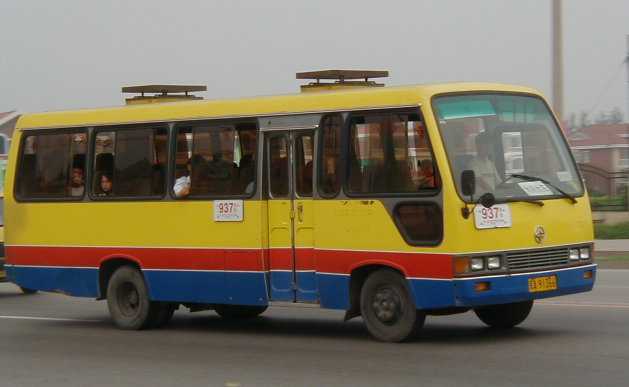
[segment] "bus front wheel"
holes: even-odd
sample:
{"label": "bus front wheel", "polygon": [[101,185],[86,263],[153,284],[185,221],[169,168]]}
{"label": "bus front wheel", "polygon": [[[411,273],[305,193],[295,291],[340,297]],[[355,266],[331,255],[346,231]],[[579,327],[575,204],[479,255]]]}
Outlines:
{"label": "bus front wheel", "polygon": [[378,340],[388,342],[400,342],[412,338],[423,325],[425,318],[425,314],[417,310],[413,302],[406,280],[399,273],[386,269],[380,269],[370,274],[362,287],[360,297],[361,315],[370,334]]}
{"label": "bus front wheel", "polygon": [[113,321],[117,327],[127,330],[137,330],[151,327],[162,310],[160,303],[149,301],[147,288],[142,275],[136,268],[129,266],[122,266],[114,272],[109,281],[107,289],[107,300],[109,311]]}
{"label": "bus front wheel", "polygon": [[533,305],[533,300],[507,304],[494,305],[481,307],[474,309],[475,312],[479,319],[487,325],[494,328],[506,329],[514,327],[520,324],[528,317]]}

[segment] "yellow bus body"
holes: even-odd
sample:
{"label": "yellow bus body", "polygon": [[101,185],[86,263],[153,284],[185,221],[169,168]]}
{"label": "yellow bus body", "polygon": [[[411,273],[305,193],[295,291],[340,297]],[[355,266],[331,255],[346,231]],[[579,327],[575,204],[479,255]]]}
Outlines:
{"label": "yellow bus body", "polygon": [[[419,309],[466,307],[544,297],[589,290],[594,282],[595,264],[580,265],[565,283],[561,273],[558,292],[528,293],[525,289],[509,295],[506,283],[495,283],[485,299],[464,287],[479,281],[479,276],[466,282],[456,278],[454,258],[468,255],[593,244],[591,210],[586,192],[574,204],[564,198],[545,199],[543,207],[522,201],[509,203],[513,220],[512,227],[477,230],[473,217],[462,217],[463,202],[457,191],[444,146],[432,106],[433,97],[450,93],[482,92],[511,93],[540,96],[536,90],[519,86],[479,83],[452,84],[393,87],[210,101],[197,101],[27,114],[19,119],[10,151],[6,184],[5,216],[9,274],[12,280],[28,288],[38,288],[37,277],[43,281],[42,290],[56,290],[80,296],[104,297],[103,280],[99,272],[109,259],[128,259],[144,270],[153,299],[162,301],[249,304],[265,305],[274,299],[265,279],[252,290],[233,281],[222,282],[222,289],[192,279],[186,284],[177,283],[184,278],[177,277],[171,282],[187,288],[180,292],[174,286],[158,290],[155,284],[165,279],[156,275],[157,271],[175,268],[173,275],[198,268],[208,256],[181,268],[174,258],[162,257],[152,262],[149,254],[135,256],[133,251],[213,250],[222,262],[215,268],[222,273],[248,272],[268,273],[268,252],[277,249],[312,249],[317,286],[311,301],[326,307],[349,310],[357,308],[351,287],[352,277],[362,269],[373,267],[388,267],[399,272],[409,281],[415,304]],[[443,221],[443,239],[435,246],[412,246],[405,241],[382,201],[377,198],[306,200],[303,207],[310,220],[302,225],[303,238],[292,239],[289,232],[269,225],[282,223],[290,213],[290,200],[269,200],[263,196],[244,201],[244,221],[231,223],[213,222],[212,200],[195,200],[38,202],[18,201],[15,196],[16,171],[22,138],[29,130],[203,120],[288,116],[313,113],[365,111],[391,108],[421,108],[440,175]],[[26,267],[46,268],[51,266],[90,271],[80,283],[65,287],[64,281],[73,281],[74,274],[60,271],[43,279],[20,270]],[[250,266],[244,267],[233,254],[251,249]],[[31,261],[21,259],[22,248],[33,248],[38,258]],[[55,249],[78,248],[72,259]],[[546,236],[541,242],[536,239],[536,229],[542,225]],[[496,281],[516,280],[515,276],[506,275]],[[343,258],[333,258],[337,252],[343,252]],[[534,271],[521,279],[536,277]],[[220,298],[212,296],[210,292],[220,292]],[[249,291],[257,297],[248,297]]]}

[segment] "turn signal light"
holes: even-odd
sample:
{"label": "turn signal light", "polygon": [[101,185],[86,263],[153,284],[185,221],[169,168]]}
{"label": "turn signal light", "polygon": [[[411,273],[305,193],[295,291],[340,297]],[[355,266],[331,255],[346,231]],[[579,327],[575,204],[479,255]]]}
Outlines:
{"label": "turn signal light", "polygon": [[490,290],[490,282],[476,282],[474,286],[476,292],[482,292]]}
{"label": "turn signal light", "polygon": [[470,263],[468,257],[457,257],[455,260],[455,271],[457,274],[461,274],[466,273],[469,271],[469,267]]}
{"label": "turn signal light", "polygon": [[590,270],[584,272],[583,277],[585,279],[592,279],[593,275],[593,272]]}

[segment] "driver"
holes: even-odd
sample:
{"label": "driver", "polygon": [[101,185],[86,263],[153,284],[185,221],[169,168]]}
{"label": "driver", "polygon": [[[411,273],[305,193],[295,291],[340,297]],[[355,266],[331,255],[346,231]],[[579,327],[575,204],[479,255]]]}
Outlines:
{"label": "driver", "polygon": [[490,136],[485,133],[480,133],[475,137],[476,149],[476,155],[469,163],[468,169],[474,170],[476,178],[476,185],[484,192],[493,192],[497,184],[502,180],[496,169],[495,164],[489,157],[490,143]]}

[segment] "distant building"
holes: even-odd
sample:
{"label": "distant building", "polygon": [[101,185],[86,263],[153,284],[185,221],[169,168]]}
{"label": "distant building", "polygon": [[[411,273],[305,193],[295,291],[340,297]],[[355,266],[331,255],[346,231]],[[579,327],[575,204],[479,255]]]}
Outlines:
{"label": "distant building", "polygon": [[629,124],[598,124],[574,130],[567,136],[576,160],[579,163],[590,192],[611,195],[617,194],[626,187],[629,173]]}

